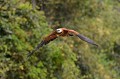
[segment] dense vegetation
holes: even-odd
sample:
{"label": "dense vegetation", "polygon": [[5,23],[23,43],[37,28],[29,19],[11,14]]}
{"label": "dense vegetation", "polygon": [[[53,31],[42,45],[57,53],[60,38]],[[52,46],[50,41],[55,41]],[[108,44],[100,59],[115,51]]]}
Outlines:
{"label": "dense vegetation", "polygon": [[[119,0],[1,0],[0,3],[0,60],[0,79],[120,79],[120,4]],[[68,28],[73,29],[97,42],[101,47],[97,48],[84,42],[80,40],[76,37],[69,37],[59,38],[44,46],[37,51],[26,61],[27,54],[34,49],[37,44],[47,35],[53,31],[51,30],[58,27],[64,27]]]}

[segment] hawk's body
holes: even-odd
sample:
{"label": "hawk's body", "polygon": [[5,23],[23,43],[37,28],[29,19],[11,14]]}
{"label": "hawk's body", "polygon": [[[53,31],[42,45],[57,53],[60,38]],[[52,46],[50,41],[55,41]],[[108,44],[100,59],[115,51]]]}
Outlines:
{"label": "hawk's body", "polygon": [[48,44],[51,40],[52,41],[60,36],[64,37],[65,36],[74,36],[72,35],[77,36],[84,41],[85,41],[96,46],[98,46],[95,42],[88,38],[84,36],[73,30],[68,29],[64,28],[60,28],[58,29],[57,29],[51,33],[51,34],[44,38],[42,42],[39,44],[38,45],[28,56],[32,55],[35,51],[44,45]]}
{"label": "hawk's body", "polygon": [[71,36],[79,34],[79,33],[73,30],[69,30],[65,28],[59,28],[63,30],[62,31],[61,33],[57,33],[56,31],[53,31],[51,34],[44,38],[45,43],[46,42],[49,42],[55,39],[60,36],[64,37],[65,36]]}

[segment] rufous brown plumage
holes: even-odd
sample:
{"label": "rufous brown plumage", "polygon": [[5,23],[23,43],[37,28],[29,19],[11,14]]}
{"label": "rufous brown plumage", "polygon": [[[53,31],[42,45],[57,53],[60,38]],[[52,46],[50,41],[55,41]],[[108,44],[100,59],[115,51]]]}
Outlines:
{"label": "rufous brown plumage", "polygon": [[61,28],[54,30],[51,34],[44,38],[41,43],[37,45],[37,46],[33,51],[28,54],[28,58],[30,56],[37,50],[44,45],[48,44],[51,40],[52,41],[57,38],[61,36],[63,37],[66,36],[77,36],[82,40],[93,45],[98,46],[95,42],[90,39],[86,37],[81,34],[80,34],[76,31],[69,29],[64,28]]}

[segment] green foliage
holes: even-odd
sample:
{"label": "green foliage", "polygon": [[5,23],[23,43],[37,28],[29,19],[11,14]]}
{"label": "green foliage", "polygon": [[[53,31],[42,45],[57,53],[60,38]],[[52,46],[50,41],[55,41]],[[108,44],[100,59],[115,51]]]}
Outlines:
{"label": "green foliage", "polygon": [[[12,1],[3,1],[4,5],[4,6],[1,7],[0,15],[1,13],[0,19],[1,17],[0,24],[0,29],[2,32],[0,34],[0,40],[1,44],[0,49],[1,53],[0,54],[2,57],[1,59],[0,57],[1,65],[2,69],[0,69],[1,71],[2,77],[14,79],[19,78],[27,78],[27,73],[25,77],[25,75],[22,75],[26,73],[27,65],[25,66],[21,64],[21,60],[22,61],[25,59],[27,52],[33,49],[32,45],[34,46],[36,45],[32,43],[34,42],[34,43],[36,42],[37,44],[42,35],[42,33],[48,33],[43,31],[45,30],[41,30],[44,29],[46,26],[47,28],[47,23],[45,19],[44,12],[35,10],[33,10],[31,4],[28,2],[24,3],[24,4],[18,1],[14,2],[14,0],[10,0]],[[49,31],[49,29],[45,29],[48,31]],[[36,70],[36,68],[32,68],[35,70]],[[41,72],[36,72],[37,74]],[[23,68],[26,67],[26,69]],[[6,75],[3,74],[8,74]],[[44,73],[44,70],[43,71]]]}
{"label": "green foliage", "polygon": [[[32,7],[33,3],[29,0],[1,0],[0,3],[0,44],[1,42],[0,49],[0,78],[3,79],[119,79],[120,77],[120,41],[120,33],[119,35],[120,29],[120,14],[119,10],[120,4],[117,0],[64,0],[35,0],[36,7]],[[54,27],[54,25],[60,27],[64,27],[73,29],[90,38],[98,43],[100,47],[97,48],[79,40],[77,37],[69,37],[59,38],[55,40],[44,46],[34,53],[30,58],[26,61],[27,54],[34,49],[35,46],[46,36],[53,31],[48,27]],[[47,24],[50,23],[50,25]]]}

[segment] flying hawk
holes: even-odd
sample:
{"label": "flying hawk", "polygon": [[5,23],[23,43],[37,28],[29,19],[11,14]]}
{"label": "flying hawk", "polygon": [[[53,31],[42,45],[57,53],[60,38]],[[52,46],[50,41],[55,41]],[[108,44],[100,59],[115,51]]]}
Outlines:
{"label": "flying hawk", "polygon": [[37,50],[44,45],[48,44],[51,40],[52,41],[60,36],[64,36],[62,37],[67,36],[77,36],[82,40],[93,45],[97,46],[98,48],[98,46],[95,42],[88,38],[80,34],[76,31],[69,29],[64,28],[60,28],[53,31],[53,32],[42,40],[40,44],[38,44],[36,48],[31,52],[28,54],[28,58],[30,56]]}

